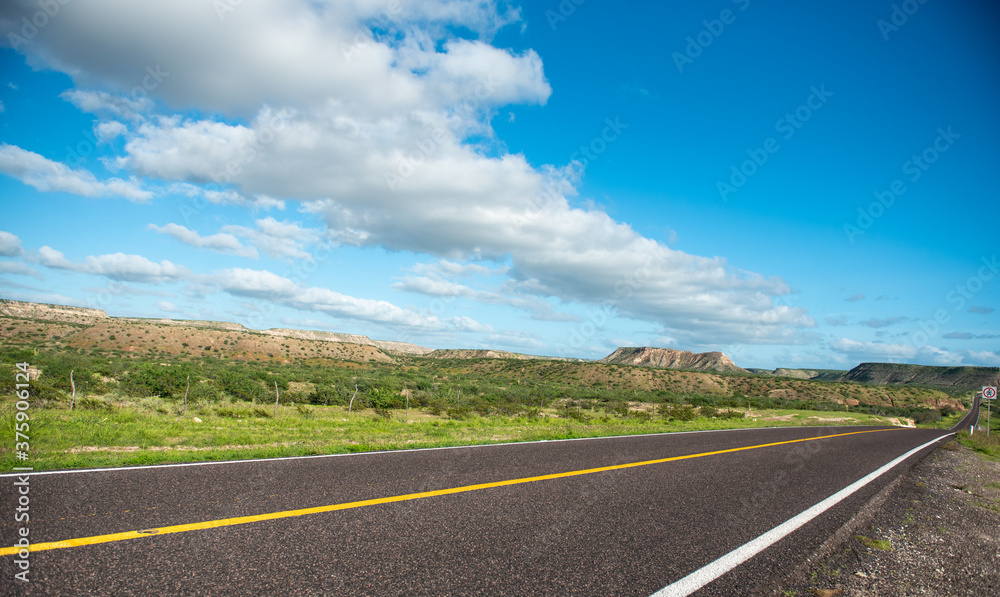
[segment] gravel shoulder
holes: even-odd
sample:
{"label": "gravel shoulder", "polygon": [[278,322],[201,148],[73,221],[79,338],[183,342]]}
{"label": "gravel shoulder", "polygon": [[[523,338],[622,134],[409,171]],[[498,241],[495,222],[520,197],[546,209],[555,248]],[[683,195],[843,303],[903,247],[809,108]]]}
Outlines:
{"label": "gravel shoulder", "polygon": [[1000,595],[1000,462],[985,459],[968,448],[953,441],[940,447],[916,465],[885,494],[881,503],[874,503],[854,521],[854,526],[826,547],[826,554],[810,562],[783,582],[773,595],[830,597],[904,595]]}

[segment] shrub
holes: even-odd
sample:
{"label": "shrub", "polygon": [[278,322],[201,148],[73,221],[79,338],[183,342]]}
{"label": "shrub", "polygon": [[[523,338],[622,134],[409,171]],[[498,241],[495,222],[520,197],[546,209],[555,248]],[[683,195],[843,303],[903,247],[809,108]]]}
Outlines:
{"label": "shrub", "polygon": [[308,396],[307,399],[310,404],[319,405],[324,405],[343,404],[343,398],[332,387],[316,386]]}
{"label": "shrub", "polygon": [[447,414],[451,419],[458,420],[463,420],[468,419],[471,415],[471,409],[468,407],[453,407],[446,410]]}
{"label": "shrub", "polygon": [[661,406],[661,416],[667,417],[671,420],[686,421],[692,421],[696,416],[694,408],[690,406],[681,406],[671,405],[664,409]]}
{"label": "shrub", "polygon": [[700,407],[700,416],[707,418],[712,418],[716,417],[718,413],[718,409],[713,406],[706,406],[708,405]]}
{"label": "shrub", "polygon": [[744,418],[744,413],[740,411],[730,410],[721,411],[716,414],[716,418],[725,419],[740,419]]}
{"label": "shrub", "polygon": [[246,418],[250,416],[250,411],[246,408],[227,406],[220,406],[215,409],[215,414],[220,417],[225,417],[237,419]]}

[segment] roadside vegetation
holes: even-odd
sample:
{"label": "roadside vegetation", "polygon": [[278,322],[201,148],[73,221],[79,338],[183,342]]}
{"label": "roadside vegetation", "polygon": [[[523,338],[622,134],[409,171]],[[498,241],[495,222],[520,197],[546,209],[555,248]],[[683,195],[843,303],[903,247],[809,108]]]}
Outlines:
{"label": "roadside vegetation", "polygon": [[[15,363],[29,363],[34,373],[30,385],[30,461],[35,470],[48,469],[302,455],[759,426],[814,425],[891,425],[910,418],[922,424],[945,426],[963,414],[951,407],[929,408],[925,404],[955,403],[960,397],[929,388],[878,388],[879,404],[844,404],[848,396],[867,397],[871,388],[855,384],[741,376],[723,376],[590,363],[504,359],[437,359],[396,356],[394,362],[352,361],[321,358],[252,361],[206,356],[153,355],[47,345],[39,349],[6,344],[0,346],[0,420],[8,438],[15,436]],[[19,465],[11,442],[0,443],[0,465],[6,470]]]}
{"label": "roadside vegetation", "polygon": [[997,405],[995,400],[992,408],[989,409],[989,431],[987,435],[987,411],[984,406],[981,410],[978,428],[972,433],[967,429],[960,432],[957,436],[958,441],[986,458],[994,460],[1000,460],[1000,415],[997,411]]}

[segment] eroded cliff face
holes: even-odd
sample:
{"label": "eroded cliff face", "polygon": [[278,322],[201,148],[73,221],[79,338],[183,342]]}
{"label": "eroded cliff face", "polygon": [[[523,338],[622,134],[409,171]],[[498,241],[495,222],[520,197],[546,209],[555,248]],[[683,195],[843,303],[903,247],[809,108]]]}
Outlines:
{"label": "eroded cliff face", "polygon": [[598,362],[613,364],[623,364],[674,369],[705,371],[734,372],[746,372],[721,352],[696,353],[666,348],[648,347],[622,347],[617,349],[610,355]]}
{"label": "eroded cliff face", "polygon": [[948,388],[977,390],[986,385],[995,385],[1000,379],[1000,368],[992,367],[953,367],[882,363],[862,363],[845,374],[840,381],[847,381],[877,385],[897,385],[901,384]]}

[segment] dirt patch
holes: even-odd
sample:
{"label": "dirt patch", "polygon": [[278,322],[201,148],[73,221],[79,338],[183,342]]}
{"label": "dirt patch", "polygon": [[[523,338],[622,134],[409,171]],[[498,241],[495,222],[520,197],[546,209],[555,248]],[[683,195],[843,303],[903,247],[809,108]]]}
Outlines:
{"label": "dirt patch", "polygon": [[64,452],[73,454],[80,453],[102,452],[111,453],[130,453],[146,451],[152,452],[187,451],[209,451],[213,450],[252,449],[268,447],[287,447],[297,444],[293,442],[274,443],[245,445],[228,445],[201,447],[185,446],[149,446],[145,447],[137,446],[112,446],[108,447],[96,446],[85,446],[68,449]]}
{"label": "dirt patch", "polygon": [[864,597],[882,595],[1000,595],[1000,462],[985,460],[967,448],[952,442],[936,450],[904,476],[871,518],[850,534],[846,541],[770,594],[787,596],[833,595]]}

